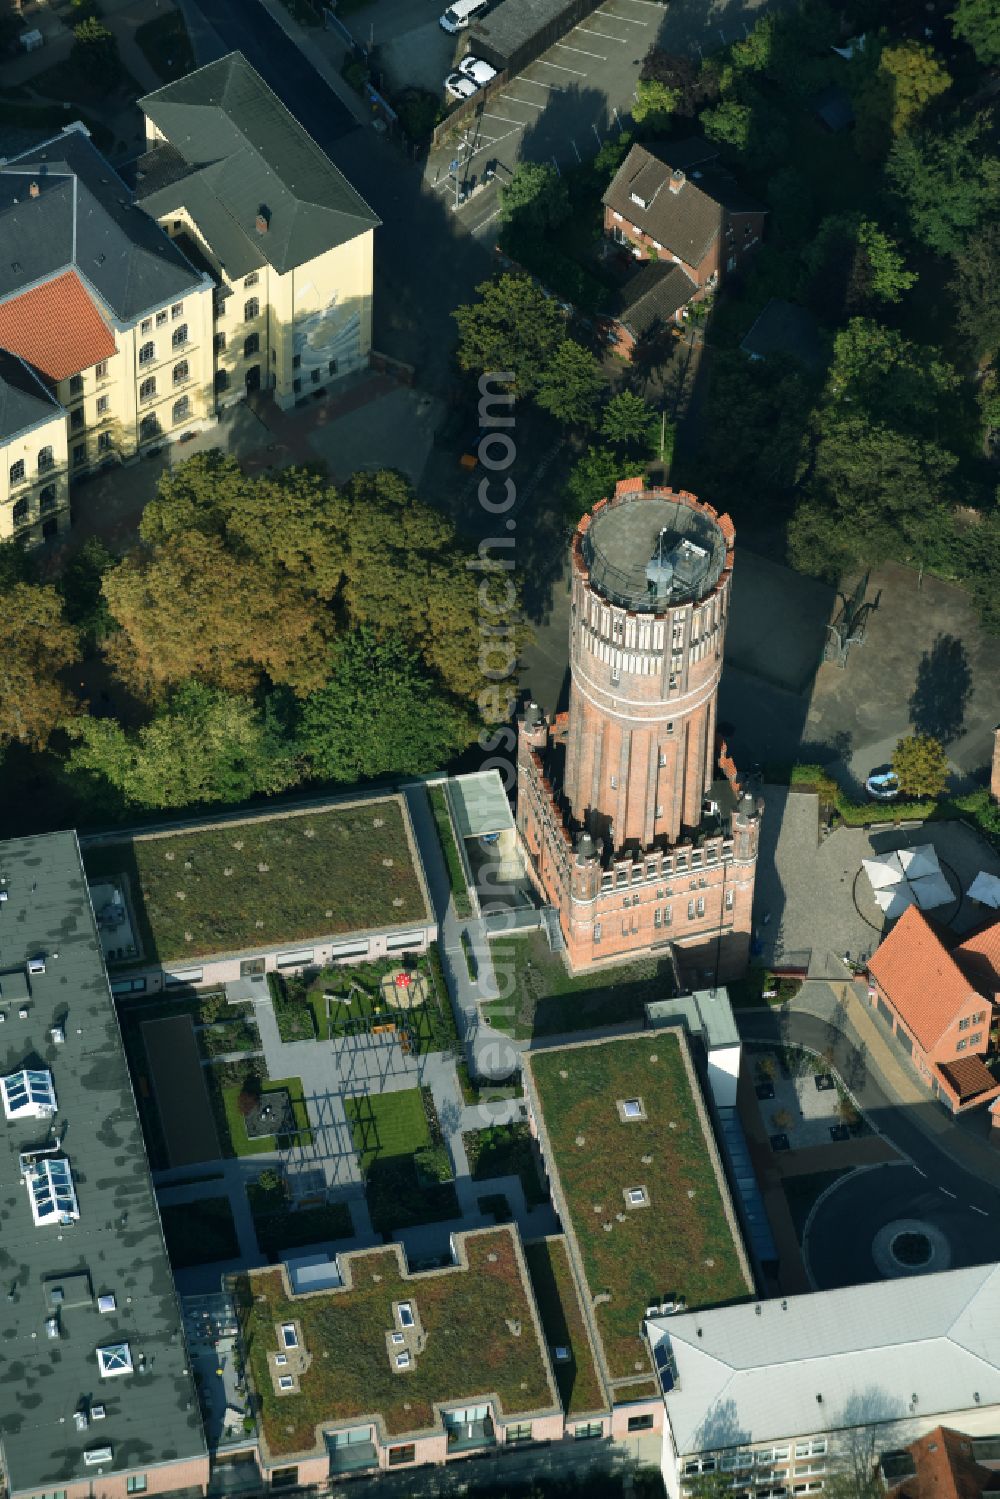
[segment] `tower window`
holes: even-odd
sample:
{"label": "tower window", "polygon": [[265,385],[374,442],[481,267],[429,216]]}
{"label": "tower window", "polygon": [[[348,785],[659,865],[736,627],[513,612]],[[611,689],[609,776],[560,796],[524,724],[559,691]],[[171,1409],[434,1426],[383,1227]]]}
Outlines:
{"label": "tower window", "polygon": [[610,786],[612,790],[616,790],[618,787],[618,779],[616,775],[611,775],[610,780]]}

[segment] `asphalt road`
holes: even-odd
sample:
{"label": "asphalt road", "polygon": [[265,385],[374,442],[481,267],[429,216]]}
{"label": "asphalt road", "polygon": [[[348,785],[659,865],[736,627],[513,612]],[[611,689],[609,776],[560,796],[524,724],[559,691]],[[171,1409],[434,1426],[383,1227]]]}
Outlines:
{"label": "asphalt road", "polygon": [[[875,1190],[875,1171],[859,1171],[843,1181],[817,1211],[807,1245],[807,1256],[817,1261],[811,1267],[818,1285],[858,1283],[871,1280],[876,1272],[870,1254],[871,1239],[883,1224],[901,1217],[924,1218],[942,1228],[952,1246],[954,1265],[982,1263],[1000,1256],[1000,1191],[958,1166],[916,1122],[916,1110],[895,1104],[874,1073],[862,1049],[838,1026],[809,1014],[785,1011],[776,1013],[736,1013],[742,1040],[772,1044],[800,1044],[824,1053],[832,1046],[832,1063],[873,1125],[909,1161],[909,1168],[878,1169],[880,1178],[892,1181],[892,1193]],[[830,1246],[810,1255],[809,1245],[822,1239]],[[929,1099],[925,1111],[936,1114],[941,1106]]]}
{"label": "asphalt road", "polygon": [[334,143],[359,127],[354,117],[327,85],[302,52],[287,36],[257,0],[196,0],[197,8],[230,50],[240,50],[322,148],[331,154]]}

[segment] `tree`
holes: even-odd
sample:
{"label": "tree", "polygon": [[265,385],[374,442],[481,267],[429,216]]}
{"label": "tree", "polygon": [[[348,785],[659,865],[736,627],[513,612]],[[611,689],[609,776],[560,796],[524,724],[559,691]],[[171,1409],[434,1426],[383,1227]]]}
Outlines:
{"label": "tree", "polygon": [[297,741],[314,775],[323,779],[350,782],[387,773],[420,774],[438,768],[474,738],[474,724],[467,708],[442,694],[440,688],[421,667],[418,658],[399,635],[389,633],[380,639],[371,626],[364,626],[343,637],[335,648],[328,683],[302,703]]}
{"label": "tree", "polygon": [[77,629],[86,649],[93,649],[107,634],[110,624],[106,601],[102,591],[102,581],[105,574],[115,562],[114,556],[98,536],[90,536],[72,553],[63,568],[57,584],[63,600],[67,621]]}
{"label": "tree", "polygon": [[53,732],[77,711],[76,700],[59,679],[59,673],[79,661],[77,634],[65,619],[62,602],[55,588],[17,581],[0,590],[0,746],[15,742],[37,751],[44,748]]}
{"label": "tree", "polygon": [[973,232],[955,258],[955,272],[950,288],[955,304],[955,323],[975,357],[994,356],[1000,348],[1000,278],[997,274],[997,267],[1000,262],[1000,225],[989,224]]}
{"label": "tree", "polygon": [[844,315],[867,311],[877,304],[896,303],[917,280],[916,273],[907,271],[897,243],[872,220],[855,213],[845,213],[825,217],[803,255],[806,294],[820,315],[830,321],[839,321]]}
{"label": "tree", "polygon": [[909,39],[897,46],[883,48],[878,63],[858,97],[856,108],[856,134],[861,153],[871,158],[882,156],[893,140],[909,131],[932,101],[948,90],[952,79],[943,64],[926,44]]}
{"label": "tree", "polygon": [[[705,430],[709,435],[703,457],[706,490],[732,509],[737,526],[741,517],[783,516],[808,464],[811,414],[819,388],[818,377],[787,355],[774,355],[751,363],[739,351],[719,351],[712,361],[707,396]],[[716,440],[715,434],[725,432],[725,441]],[[767,442],[760,441],[760,433],[768,432]]]}
{"label": "tree", "polygon": [[869,419],[918,436],[950,439],[961,421],[959,376],[934,346],[914,344],[897,331],[871,319],[855,318],[835,338],[822,419],[838,421],[861,410]]}
{"label": "tree", "polygon": [[994,66],[1000,63],[1000,0],[958,0],[957,7],[951,14],[954,33],[971,46],[979,62],[985,66]]}
{"label": "tree", "polygon": [[677,112],[683,96],[680,90],[659,79],[643,77],[638,82],[631,115],[636,124],[644,126],[647,131],[660,131],[669,129],[672,117]]}
{"label": "tree", "polygon": [[546,297],[528,276],[505,274],[495,281],[483,283],[476,289],[481,301],[470,306],[461,306],[453,313],[459,328],[458,362],[462,369],[499,378],[509,372],[518,395],[531,395],[537,387],[542,371],[566,336],[564,313],[554,300]]}
{"label": "tree", "polygon": [[535,162],[523,161],[518,163],[509,182],[500,189],[500,221],[515,230],[540,235],[566,220],[570,212],[568,191],[564,181],[554,166]]}
{"label": "tree", "polygon": [[654,430],[657,424],[657,414],[642,398],[629,391],[623,391],[610,399],[603,413],[600,431],[603,437],[616,447],[634,453],[651,454],[655,441]]}
{"label": "tree", "polygon": [[540,377],[536,398],[538,404],[564,425],[588,428],[592,426],[597,402],[604,385],[604,377],[598,360],[582,345],[571,339],[566,339],[555,351]]}
{"label": "tree", "polygon": [[565,494],[568,515],[575,521],[590,510],[602,499],[611,496],[619,479],[644,476],[645,464],[621,456],[619,452],[611,448],[590,446],[574,465],[566,479]]}
{"label": "tree", "polygon": [[930,735],[915,734],[898,741],[892,757],[892,766],[904,796],[920,799],[940,797],[946,789],[949,771],[944,748],[939,740]]}
{"label": "tree", "polygon": [[300,780],[302,771],[292,751],[282,743],[276,726],[249,701],[191,682],[175,691],[149,724],[130,734],[115,720],[86,718],[75,721],[70,731],[75,742],[67,761],[68,772],[105,785],[119,795],[125,806],[159,809],[244,801],[256,794],[275,794]]}
{"label": "tree", "polygon": [[[657,84],[664,90],[663,101],[669,96],[673,101],[669,107],[671,112],[686,118],[692,118],[701,104],[713,102],[719,93],[713,76],[707,74],[689,55],[666,52],[653,46],[644,62],[638,91],[642,97],[644,83]],[[639,118],[633,109],[634,118]]]}
{"label": "tree", "polygon": [[73,59],[80,69],[97,88],[109,91],[117,87],[122,75],[122,66],[115,36],[96,16],[91,16],[74,26],[73,33],[75,39],[72,50]]}
{"label": "tree", "polygon": [[939,132],[918,129],[896,141],[886,164],[887,180],[914,238],[939,255],[960,253],[970,233],[980,225],[996,217],[1000,204],[1000,160],[986,148],[988,121],[982,114],[970,121],[952,120]]}
{"label": "tree", "polygon": [[728,146],[737,151],[745,151],[749,143],[752,123],[752,111],[749,106],[732,99],[724,99],[717,105],[704,111],[701,117],[701,126],[707,139]]}

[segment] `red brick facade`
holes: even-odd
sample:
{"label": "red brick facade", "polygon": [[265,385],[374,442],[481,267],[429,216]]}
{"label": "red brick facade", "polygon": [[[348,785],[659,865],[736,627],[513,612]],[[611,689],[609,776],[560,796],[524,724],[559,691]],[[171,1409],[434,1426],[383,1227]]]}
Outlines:
{"label": "red brick facade", "polygon": [[643,261],[655,258],[680,265],[699,289],[699,294],[722,283],[726,277],[740,270],[762,239],[764,228],[764,211],[733,212],[725,215],[723,232],[712,243],[700,261],[689,264],[677,255],[667,251],[648,234],[606,205],[604,211],[604,229],[606,234],[632,253],[637,260]]}
{"label": "red brick facade", "polygon": [[[687,493],[645,489],[639,479],[620,482],[612,500],[603,502],[581,522],[574,539],[570,642],[571,692],[569,713],[549,725],[532,712],[520,724],[517,823],[535,883],[558,911],[572,969],[674,944],[681,959],[701,977],[730,977],[743,971],[748,954],[760,808],[730,784],[734,807],[729,823],[706,832],[703,811],[716,766],[715,712],[732,575],[734,533],[731,522]],[[718,532],[719,576],[703,596],[637,610],[615,604],[592,580],[585,558],[584,537],[607,506],[640,504],[649,499],[666,499],[694,512]],[[556,751],[564,755],[561,796],[555,794],[546,766]]]}

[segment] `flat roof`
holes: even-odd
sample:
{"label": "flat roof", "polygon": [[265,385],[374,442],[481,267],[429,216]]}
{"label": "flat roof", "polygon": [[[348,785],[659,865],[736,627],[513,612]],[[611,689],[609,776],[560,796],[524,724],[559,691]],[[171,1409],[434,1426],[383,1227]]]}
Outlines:
{"label": "flat roof", "polygon": [[[682,602],[706,597],[716,587],[726,561],[726,539],[717,519],[680,497],[671,498],[642,491],[616,499],[594,512],[582,539],[582,554],[593,587],[612,602],[631,609],[662,613]],[[661,553],[664,560],[673,558],[673,582],[661,598],[652,594],[646,567]]]}
{"label": "flat roof", "polygon": [[692,1033],[701,1035],[707,1048],[730,1047],[741,1043],[726,986],[710,989],[700,990],[684,995],[648,1003],[645,1010],[650,1024],[659,1025],[683,1019]]}
{"label": "flat roof", "polygon": [[433,918],[405,800],[399,793],[366,798],[170,827],[123,836],[116,833],[83,839],[83,856],[89,878],[124,875],[143,951],[118,960],[131,966],[182,962],[419,923],[426,926]]}
{"label": "flat roof", "polygon": [[544,1334],[548,1344],[560,1398],[567,1416],[575,1417],[607,1411],[608,1405],[566,1239],[560,1234],[525,1244],[524,1250]]}
{"label": "flat roof", "polygon": [[[294,1295],[285,1268],[254,1270],[237,1279],[237,1296],[249,1366],[259,1403],[262,1440],[272,1458],[322,1449],[322,1430],[375,1421],[392,1438],[440,1428],[438,1408],[498,1398],[504,1417],[559,1412],[560,1407],[516,1229],[507,1225],[453,1235],[458,1264],[442,1269],[408,1275],[403,1247],[397,1243],[338,1256],[344,1286]],[[299,1344],[307,1362],[295,1393],[277,1394],[272,1366],[279,1347],[279,1328],[297,1323]],[[398,1349],[411,1352],[410,1364],[402,1373],[393,1366]],[[399,1316],[399,1303],[408,1303],[412,1325]]]}
{"label": "flat roof", "polygon": [[514,817],[498,770],[491,770],[452,777],[446,783],[449,802],[459,837],[463,839],[482,837],[514,828]]}
{"label": "flat roof", "polygon": [[[11,972],[26,980],[27,999],[0,1002],[0,1070],[5,1076],[27,1066],[47,1069],[52,1075],[58,1111],[51,1119],[1,1119],[0,1182],[4,1304],[3,1372],[0,1388],[0,1445],[12,1492],[52,1490],[110,1473],[205,1456],[206,1446],[145,1152],[75,833],[65,832],[0,842],[0,989]],[[49,1148],[68,1160],[80,1216],[35,1227],[19,1158],[22,1152]],[[125,1345],[132,1372],[102,1378],[96,1350]],[[112,1458],[98,1466],[84,1463],[85,1451],[109,1446]],[[100,1297],[113,1297],[113,1310],[99,1311]],[[74,1412],[88,1415],[88,1427],[78,1430]],[[104,1407],[104,1419],[94,1419],[94,1407]]]}
{"label": "flat roof", "polygon": [[[669,1029],[526,1052],[523,1057],[526,1084],[560,1216],[593,1301],[593,1316],[610,1381],[615,1383],[649,1374],[648,1351],[641,1332],[646,1307],[683,1298],[688,1307],[731,1301],[752,1294],[753,1280],[684,1034]],[[642,1188],[646,1201],[632,1202],[628,1194]],[[637,1117],[627,1117],[637,1103]]]}

